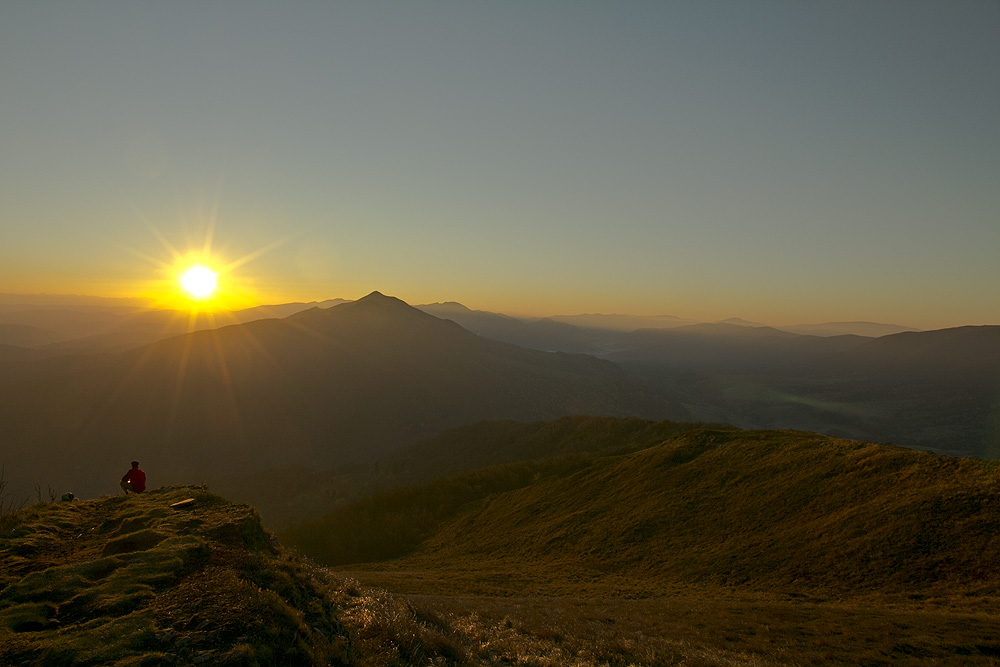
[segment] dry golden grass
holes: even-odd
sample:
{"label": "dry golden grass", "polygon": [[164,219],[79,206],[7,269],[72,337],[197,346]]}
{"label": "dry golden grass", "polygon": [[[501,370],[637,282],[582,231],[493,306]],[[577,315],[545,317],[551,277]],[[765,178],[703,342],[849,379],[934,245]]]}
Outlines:
{"label": "dry golden grass", "polygon": [[[392,596],[380,589],[361,589],[359,600],[381,600],[368,608],[394,606],[393,621],[381,630],[391,636],[393,627],[409,626],[443,637],[463,653],[462,665],[518,664],[543,666],[610,667],[676,665],[700,666],[885,665],[919,666],[928,665],[984,666],[1000,664],[1000,613],[994,600],[983,610],[972,600],[903,601],[875,598],[819,602],[800,598],[695,586],[661,592],[661,597],[643,598],[608,597],[526,596],[497,585],[491,595],[461,594],[465,581],[437,577],[438,589],[449,594],[407,593],[408,589],[428,590],[429,575],[415,586],[406,586],[406,577],[372,571],[335,574],[396,591]],[[370,667],[409,664],[384,655]]]}

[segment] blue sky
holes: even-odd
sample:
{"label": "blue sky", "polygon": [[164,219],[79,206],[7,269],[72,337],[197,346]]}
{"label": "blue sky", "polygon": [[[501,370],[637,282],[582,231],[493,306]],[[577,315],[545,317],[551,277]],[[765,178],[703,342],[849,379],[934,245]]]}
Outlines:
{"label": "blue sky", "polygon": [[1000,123],[1000,2],[525,2],[7,2],[0,7],[0,292],[137,295],[165,276],[156,261],[209,244],[221,263],[244,260],[231,270],[249,299],[267,302],[361,296],[374,289],[417,303],[456,300],[474,308],[522,314],[622,312],[716,319],[734,316],[776,324],[868,319],[927,328],[1000,322]]}

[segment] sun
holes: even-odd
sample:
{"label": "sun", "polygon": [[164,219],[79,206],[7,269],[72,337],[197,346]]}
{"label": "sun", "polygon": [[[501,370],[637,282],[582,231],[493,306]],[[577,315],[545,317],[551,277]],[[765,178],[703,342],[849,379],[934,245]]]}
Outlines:
{"label": "sun", "polygon": [[150,280],[140,295],[148,299],[151,307],[189,313],[193,320],[205,316],[213,317],[221,313],[249,308],[259,304],[260,298],[254,276],[238,271],[241,267],[288,241],[293,237],[283,238],[233,259],[214,247],[214,215],[208,217],[205,223],[204,241],[200,242],[189,231],[185,234],[188,250],[174,243],[149,220],[143,222],[167,253],[165,257],[125,246],[123,248],[158,269],[158,276]]}
{"label": "sun", "polygon": [[178,275],[178,282],[185,295],[189,298],[198,301],[202,301],[212,298],[218,288],[218,276],[217,272],[201,264],[196,264],[184,270]]}

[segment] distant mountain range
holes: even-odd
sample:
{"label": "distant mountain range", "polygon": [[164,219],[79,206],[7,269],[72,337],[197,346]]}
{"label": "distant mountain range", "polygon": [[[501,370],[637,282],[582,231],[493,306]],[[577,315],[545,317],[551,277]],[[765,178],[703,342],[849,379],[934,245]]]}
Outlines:
{"label": "distant mountain range", "polygon": [[[122,351],[171,336],[261,319],[280,318],[315,307],[327,308],[349,301],[331,298],[321,302],[301,302],[259,306],[242,310],[192,315],[185,311],[152,309],[135,299],[115,299],[69,295],[17,295],[0,293],[0,345],[40,348],[47,352]],[[415,306],[442,319],[451,319],[469,330],[487,337],[538,349],[556,349],[599,354],[603,349],[600,334],[629,332],[641,329],[665,329],[705,323],[669,315],[655,316],[638,316],[622,314],[593,314],[528,318],[517,318],[502,314],[470,309],[456,301]],[[783,326],[778,329],[807,335],[832,336],[849,334],[876,337],[915,329],[896,325],[865,322],[833,322],[829,323]],[[732,318],[717,323],[753,327],[765,326],[737,318]]]}
{"label": "distant mountain range", "polygon": [[[179,313],[137,310],[131,305],[71,305],[6,303],[0,309],[0,388],[0,442],[7,443],[0,459],[20,481],[74,487],[78,495],[113,490],[114,470],[133,458],[150,460],[162,480],[185,482],[296,465],[314,469],[374,460],[446,429],[487,419],[540,420],[572,415],[648,417],[726,423],[745,428],[793,428],[964,455],[997,457],[1000,441],[995,421],[1000,358],[1000,326],[962,327],[937,331],[894,333],[875,338],[853,334],[807,335],[782,329],[729,322],[632,329],[612,327],[604,316],[605,328],[582,327],[552,318],[528,321],[448,303],[414,307],[376,292],[358,301],[270,306],[193,321]],[[824,325],[826,332],[892,327],[862,323]]]}
{"label": "distant mountain range", "polygon": [[128,301],[123,305],[117,300],[99,300],[67,296],[68,304],[64,304],[56,297],[47,297],[36,302],[12,299],[10,295],[0,295],[0,344],[35,348],[46,354],[57,354],[98,351],[124,351],[177,335],[262,319],[285,317],[312,307],[330,307],[347,301],[339,299],[306,303],[294,303],[255,307],[237,311],[192,314],[188,312],[140,307]]}
{"label": "distant mountain range", "polygon": [[[623,333],[649,329],[671,329],[700,324],[734,325],[749,328],[760,328],[768,325],[735,318],[709,323],[669,315],[655,316],[638,316],[622,314],[589,314],[540,318],[516,318],[486,311],[472,310],[456,302],[448,302],[415,306],[420,309],[445,319],[452,319],[468,329],[485,336],[520,344],[532,343],[542,345],[553,337],[562,337],[560,344],[566,345],[565,339],[575,335],[578,346],[592,345],[595,352],[600,350],[602,337],[596,332],[603,332],[606,339],[608,332]],[[904,326],[866,322],[829,322],[818,324],[805,324],[774,327],[778,330],[805,335],[824,336],[856,335],[874,337],[915,330]],[[573,325],[573,330],[556,325]]]}
{"label": "distant mountain range", "polygon": [[314,307],[282,319],[266,319],[173,337],[127,352],[9,360],[0,383],[0,442],[11,443],[2,456],[15,477],[74,489],[80,495],[114,490],[122,462],[140,458],[158,482],[210,479],[237,470],[248,472],[278,465],[303,464],[322,469],[346,462],[370,460],[450,427],[486,419],[543,420],[573,413],[684,418],[685,410],[610,362],[588,356],[530,350],[484,338],[377,292],[363,299],[326,308]]}
{"label": "distant mountain range", "polygon": [[955,454],[994,457],[1000,454],[1000,439],[994,426],[995,378],[1000,376],[1000,327],[965,327],[929,332],[906,331],[899,326],[857,322],[775,328],[738,320],[635,329],[579,327],[551,319],[525,321],[466,309],[456,304],[421,306],[484,336],[538,349],[571,351],[599,356],[641,376],[675,402],[682,404],[693,419],[734,424],[745,428],[797,428],[847,437],[890,442]]}

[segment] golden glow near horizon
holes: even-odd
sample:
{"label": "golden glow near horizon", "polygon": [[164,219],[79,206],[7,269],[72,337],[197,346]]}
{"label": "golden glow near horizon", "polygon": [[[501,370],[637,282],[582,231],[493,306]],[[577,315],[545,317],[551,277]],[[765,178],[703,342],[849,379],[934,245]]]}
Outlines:
{"label": "golden glow near horizon", "polygon": [[[860,3],[726,3],[722,22],[718,3],[618,2],[572,12],[559,2],[420,3],[261,3],[245,11],[233,0],[209,3],[89,3],[3,2],[0,133],[2,152],[0,292],[136,297],[155,307],[202,313],[262,304],[364,296],[375,289],[414,304],[456,300],[473,309],[536,317],[583,313],[665,314],[703,322],[732,318],[775,324],[866,320],[924,328],[999,323],[1000,247],[1000,131],[995,111],[1000,105],[996,2],[865,3],[865,20],[857,20]],[[214,296],[198,301],[178,287],[179,263],[189,257],[219,274]],[[377,57],[358,57],[358,43],[378,44]],[[822,39],[801,39],[816,25],[824,26]]]}
{"label": "golden glow near horizon", "polygon": [[236,310],[256,305],[256,292],[249,277],[237,274],[239,267],[265,252],[266,248],[245,255],[235,260],[229,260],[213,249],[214,221],[210,218],[206,225],[205,236],[198,249],[182,250],[169,241],[154,225],[146,223],[150,230],[168,254],[166,258],[132,249],[134,253],[157,269],[158,277],[151,278],[140,292],[141,296],[150,300],[152,307],[183,311],[212,313],[221,311]]}

